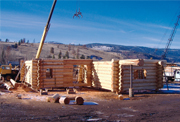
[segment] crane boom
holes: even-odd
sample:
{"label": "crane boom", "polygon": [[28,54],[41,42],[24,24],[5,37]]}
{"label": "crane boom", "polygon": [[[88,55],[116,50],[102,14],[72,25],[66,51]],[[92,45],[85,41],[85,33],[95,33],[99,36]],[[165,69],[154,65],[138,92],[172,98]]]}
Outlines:
{"label": "crane boom", "polygon": [[169,40],[166,45],[166,47],[162,56],[161,55],[161,59],[165,59],[166,57],[166,55],[170,45],[171,45],[171,43],[173,40],[177,27],[179,24],[178,24],[180,17],[180,15],[176,16],[178,17],[177,22],[176,22],[174,27],[172,31],[169,39],[167,40]]}
{"label": "crane boom", "polygon": [[57,0],[54,0],[50,13],[48,19],[47,23],[44,29],[43,36],[42,34],[41,42],[40,42],[38,50],[36,55],[36,59],[38,59],[40,56],[41,51],[46,37],[48,31],[50,27],[50,21],[55,7]]}

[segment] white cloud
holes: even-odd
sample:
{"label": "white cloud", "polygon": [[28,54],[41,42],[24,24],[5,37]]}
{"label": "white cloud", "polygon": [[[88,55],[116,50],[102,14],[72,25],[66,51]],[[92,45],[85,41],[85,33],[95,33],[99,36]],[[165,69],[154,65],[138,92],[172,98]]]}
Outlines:
{"label": "white cloud", "polygon": [[155,42],[160,42],[161,40],[156,38],[148,37],[142,37],[145,39]]}

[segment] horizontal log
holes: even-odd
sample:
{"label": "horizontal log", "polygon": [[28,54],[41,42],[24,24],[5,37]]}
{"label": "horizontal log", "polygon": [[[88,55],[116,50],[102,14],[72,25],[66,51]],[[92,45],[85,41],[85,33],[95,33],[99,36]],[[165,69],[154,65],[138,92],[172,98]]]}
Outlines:
{"label": "horizontal log", "polygon": [[[66,69],[63,68],[59,69],[53,69],[53,72],[73,72],[73,69]],[[40,69],[42,73],[46,73],[47,71],[48,70],[44,68],[43,70],[42,68]],[[35,73],[37,72],[37,69],[33,69],[32,72]]]}
{"label": "horizontal log", "polygon": [[54,78],[50,79],[43,79],[43,82],[49,82],[62,81],[72,81],[74,80],[70,78],[66,78],[60,79],[62,78],[57,79]]}
{"label": "horizontal log", "polygon": [[[139,70],[143,69],[150,70],[156,70],[157,69],[156,66],[152,67],[142,66],[133,66],[133,70]],[[130,70],[130,66],[125,66],[127,65],[123,66],[123,65],[119,68],[122,69]]]}
{"label": "horizontal log", "polygon": [[[147,76],[146,74],[146,79],[152,78],[156,78],[157,76],[159,77],[163,76],[161,75],[155,74],[157,75],[151,74],[153,75],[149,74]],[[120,77],[121,78],[125,78],[125,77],[129,78],[130,77],[130,73],[125,73],[127,74],[120,74],[119,78]],[[134,77],[134,74],[133,75]]]}
{"label": "horizontal log", "polygon": [[[74,68],[73,65],[61,65],[57,66],[51,65],[43,65],[39,67],[43,69],[49,68],[54,69],[52,68],[57,69],[63,69],[61,68],[65,69]],[[37,65],[33,65],[33,69],[37,69],[38,66]]]}
{"label": "horizontal log", "polygon": [[147,67],[152,67],[150,66],[154,67],[158,65],[156,64],[145,64],[142,66]]}
{"label": "horizontal log", "polygon": [[[139,80],[135,80],[131,81],[134,83],[132,84],[141,83],[155,83],[157,81],[154,79],[148,79],[150,80],[144,79],[137,79]],[[124,79],[123,84],[129,84],[131,82],[127,80],[126,82]]]}
{"label": "horizontal log", "polygon": [[92,60],[64,60],[64,64],[68,64],[79,65],[91,65],[92,64]]}
{"label": "horizontal log", "polygon": [[156,72],[146,72],[148,73],[145,75],[149,76],[147,75],[154,76],[152,75],[156,76]]}
{"label": "horizontal log", "polygon": [[102,68],[100,69],[106,68],[110,68],[108,69],[112,68],[112,65],[95,65],[93,66],[95,69],[99,69]]}
{"label": "horizontal log", "polygon": [[119,60],[119,64],[122,65],[122,64],[125,65],[130,65],[143,66],[144,64],[144,60],[142,59],[132,59],[130,60]]}
{"label": "horizontal log", "polygon": [[112,78],[112,75],[108,74],[110,75],[102,74],[97,74],[93,76],[97,76],[99,78]]}
{"label": "horizontal log", "polygon": [[119,71],[119,67],[96,67],[91,70],[95,71],[93,70],[98,71],[107,71],[111,70],[115,71]]}
{"label": "horizontal log", "polygon": [[120,65],[117,63],[93,63],[94,67],[102,67],[100,66],[105,67],[118,67]]}
{"label": "horizontal log", "polygon": [[114,75],[117,75],[117,77],[119,73],[118,72],[112,73],[114,72],[98,72],[94,75],[100,76],[98,75],[109,75],[107,76],[112,75],[110,76]]}
{"label": "horizontal log", "polygon": [[[156,83],[140,83],[138,84],[133,84],[132,86],[133,88],[138,87],[143,87],[152,86],[156,86]],[[129,87],[130,87],[130,84],[123,84],[123,86],[124,88]]]}
{"label": "horizontal log", "polygon": [[156,64],[157,64],[161,66],[166,66],[167,61],[163,60],[150,60],[144,59],[144,63],[147,64],[153,64],[151,63]]}
{"label": "horizontal log", "polygon": [[[75,85],[71,84],[64,84],[62,85],[41,85],[38,87],[42,88],[46,88],[57,87],[70,87]],[[37,87],[37,86],[33,86],[36,87]]]}
{"label": "horizontal log", "polygon": [[[156,86],[149,86],[147,87],[138,87],[132,88],[135,90],[155,90],[156,88]],[[127,91],[129,91],[129,88],[122,88],[122,91],[120,88],[120,92]]]}
{"label": "horizontal log", "polygon": [[88,84],[84,83],[78,83],[74,84],[74,86],[90,86]]}
{"label": "horizontal log", "polygon": [[[137,81],[142,81],[147,82],[145,81],[149,82],[147,81],[152,81],[156,82],[158,80],[154,79],[133,79],[133,83],[135,81],[139,82]],[[125,82],[129,82],[131,80],[129,79],[119,79],[119,81],[124,83]]]}

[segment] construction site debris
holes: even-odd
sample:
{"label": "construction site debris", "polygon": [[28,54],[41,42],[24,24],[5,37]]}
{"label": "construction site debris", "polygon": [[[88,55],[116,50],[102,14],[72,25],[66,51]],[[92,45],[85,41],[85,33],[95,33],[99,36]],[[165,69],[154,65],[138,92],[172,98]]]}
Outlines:
{"label": "construction site debris", "polygon": [[69,104],[70,103],[70,99],[69,98],[65,96],[61,96],[59,100],[59,103],[62,104]]}
{"label": "construction site debris", "polygon": [[74,88],[68,88],[66,90],[68,95],[69,94],[76,94],[76,91],[78,91]]}
{"label": "construction site debris", "polygon": [[15,89],[19,86],[17,82],[12,79],[10,79],[10,82],[11,84],[14,88]]}
{"label": "construction site debris", "polygon": [[44,89],[46,90],[44,92],[43,89],[40,89],[40,95],[48,95],[48,89]]}
{"label": "construction site debris", "polygon": [[22,99],[22,95],[21,94],[17,94],[16,98],[21,99]]}
{"label": "construction site debris", "polygon": [[46,98],[47,103],[48,102],[55,103],[59,102],[60,95],[59,94],[55,94],[52,96],[50,96]]}
{"label": "construction site debris", "polygon": [[124,99],[122,94],[121,94],[117,97],[121,100],[123,100]]}
{"label": "construction site debris", "polygon": [[12,90],[13,88],[10,84],[6,83],[4,83],[4,87],[5,86],[7,90]]}

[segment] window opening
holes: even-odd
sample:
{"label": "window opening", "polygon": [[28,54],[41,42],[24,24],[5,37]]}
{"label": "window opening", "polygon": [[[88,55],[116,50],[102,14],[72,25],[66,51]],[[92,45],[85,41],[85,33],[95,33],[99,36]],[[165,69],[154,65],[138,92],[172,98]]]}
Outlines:
{"label": "window opening", "polygon": [[134,70],[134,79],[146,79],[147,73],[148,72],[144,69],[140,70]]}
{"label": "window opening", "polygon": [[47,69],[46,70],[46,78],[53,78],[52,71],[53,70],[49,68]]}

